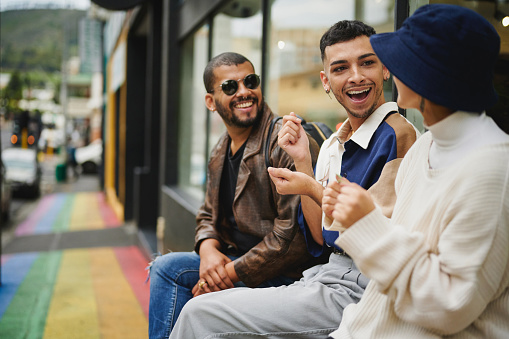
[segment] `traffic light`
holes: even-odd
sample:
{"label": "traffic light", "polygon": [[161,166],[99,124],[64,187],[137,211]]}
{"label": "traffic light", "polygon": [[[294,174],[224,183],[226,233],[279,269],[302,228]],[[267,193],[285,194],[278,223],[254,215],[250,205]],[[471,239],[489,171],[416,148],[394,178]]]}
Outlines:
{"label": "traffic light", "polygon": [[14,122],[13,129],[11,137],[11,144],[14,146],[20,146],[23,148],[27,148],[32,146],[36,146],[36,138],[33,134],[35,132],[30,130],[30,116],[28,111],[22,111],[15,117]]}

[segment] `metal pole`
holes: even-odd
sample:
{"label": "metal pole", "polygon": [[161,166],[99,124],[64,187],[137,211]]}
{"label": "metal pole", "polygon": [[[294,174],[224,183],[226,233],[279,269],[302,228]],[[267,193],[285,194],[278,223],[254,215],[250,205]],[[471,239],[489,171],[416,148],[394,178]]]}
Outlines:
{"label": "metal pole", "polygon": [[[64,172],[62,180],[66,181],[67,177],[67,153],[68,139],[67,135],[68,111],[68,65],[67,63],[68,59],[68,38],[69,24],[67,21],[64,25],[63,37],[62,56],[62,74],[60,96],[60,101],[62,109],[62,113],[64,118],[63,130],[64,140],[64,159],[65,163],[63,164]],[[59,153],[61,158],[62,155]]]}
{"label": "metal pole", "polygon": [[[409,0],[396,0],[395,4],[394,13],[394,29],[395,31],[401,27],[404,21],[409,15]],[[398,92],[396,86],[393,81],[392,87],[393,101],[397,102]],[[399,113],[406,117],[406,109],[399,108]]]}

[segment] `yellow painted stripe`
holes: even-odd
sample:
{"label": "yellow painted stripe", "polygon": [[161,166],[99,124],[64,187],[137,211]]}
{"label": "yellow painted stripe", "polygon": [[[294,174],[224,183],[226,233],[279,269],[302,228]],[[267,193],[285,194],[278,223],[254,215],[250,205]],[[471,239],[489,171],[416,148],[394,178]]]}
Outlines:
{"label": "yellow painted stripe", "polygon": [[88,250],[84,249],[72,250],[65,250],[62,256],[60,269],[54,289],[53,296],[48,313],[44,335],[44,339],[65,339],[69,338],[78,339],[91,339],[100,338],[98,318],[98,312],[92,279],[90,272],[90,259]]}
{"label": "yellow painted stripe", "polygon": [[146,338],[148,334],[148,323],[144,313],[116,258],[114,251],[109,248],[90,249],[91,274],[99,312],[99,319],[101,338],[113,338],[132,339]]}
{"label": "yellow painted stripe", "polygon": [[81,230],[100,229],[105,228],[105,225],[102,216],[97,196],[97,192],[83,192],[81,193],[77,193],[75,197],[71,215],[69,229],[72,230]]}

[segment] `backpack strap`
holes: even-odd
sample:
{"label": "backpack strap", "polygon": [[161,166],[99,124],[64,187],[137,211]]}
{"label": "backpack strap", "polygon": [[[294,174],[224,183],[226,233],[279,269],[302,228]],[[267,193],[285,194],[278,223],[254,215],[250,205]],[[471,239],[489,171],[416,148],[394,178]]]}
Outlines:
{"label": "backpack strap", "polygon": [[328,136],[325,135],[320,127],[314,122],[310,122],[307,124],[313,126],[313,127],[320,136],[322,138],[322,142],[326,140],[327,140]]}
{"label": "backpack strap", "polygon": [[274,127],[274,126],[278,120],[282,119],[283,118],[279,116],[274,118],[273,118],[270,124],[268,132],[266,139],[265,146],[265,163],[267,168],[270,167],[270,143],[271,137]]}

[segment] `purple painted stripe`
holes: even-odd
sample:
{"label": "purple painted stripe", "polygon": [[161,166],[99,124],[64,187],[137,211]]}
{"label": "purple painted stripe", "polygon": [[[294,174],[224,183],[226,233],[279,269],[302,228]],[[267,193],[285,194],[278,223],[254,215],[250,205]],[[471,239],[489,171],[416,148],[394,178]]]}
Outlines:
{"label": "purple painted stripe", "polygon": [[0,262],[2,266],[10,259],[12,255],[10,254],[5,254],[0,257]]}
{"label": "purple painted stripe", "polygon": [[2,285],[0,289],[0,319],[2,317],[8,307],[18,288],[21,284],[31,268],[33,263],[40,254],[36,252],[31,253],[13,254],[2,266]]}
{"label": "purple painted stripe", "polygon": [[53,194],[47,195],[42,198],[34,212],[18,226],[15,232],[15,235],[18,236],[32,234],[35,228],[37,223],[47,211],[53,202],[56,196]]}

